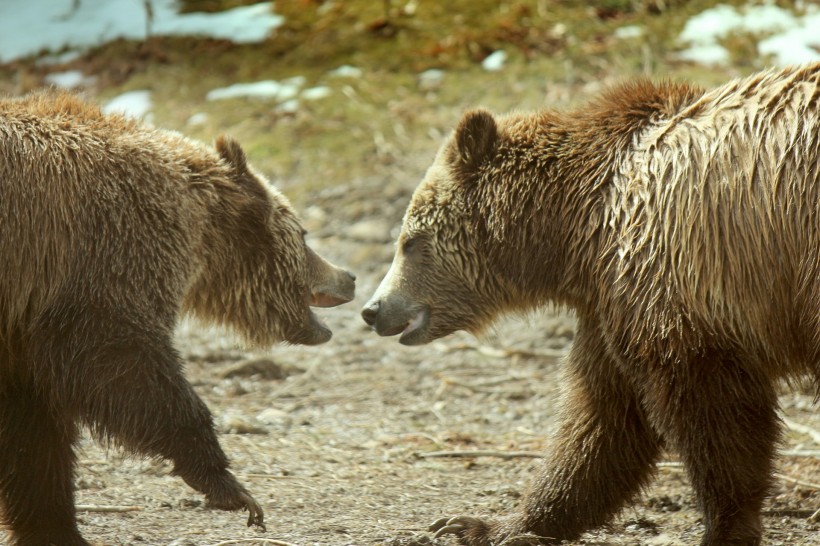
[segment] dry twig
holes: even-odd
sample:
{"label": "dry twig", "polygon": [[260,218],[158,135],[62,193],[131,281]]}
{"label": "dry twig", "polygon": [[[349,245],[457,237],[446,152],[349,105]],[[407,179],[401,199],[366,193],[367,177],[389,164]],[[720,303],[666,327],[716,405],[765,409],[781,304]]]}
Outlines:
{"label": "dry twig", "polygon": [[816,458],[820,459],[820,450],[787,450],[780,452],[780,455],[786,457],[809,458]]}
{"label": "dry twig", "polygon": [[543,453],[528,451],[513,451],[509,452],[489,450],[469,450],[465,451],[438,451],[422,453],[420,452],[416,455],[422,458],[471,457],[496,457],[504,459],[521,458],[544,458]]}
{"label": "dry twig", "polygon": [[290,542],[284,542],[280,540],[275,540],[271,538],[232,538],[234,539],[225,540],[209,545],[212,546],[227,546],[230,544],[241,544],[249,542],[257,542],[261,544],[272,544],[275,546],[298,546]]}
{"label": "dry twig", "polygon": [[798,433],[808,435],[815,443],[820,444],[820,432],[810,427],[793,421],[785,417],[782,418],[785,425],[790,429]]}
{"label": "dry twig", "polygon": [[567,355],[567,351],[563,350],[553,350],[531,351],[515,349],[501,349],[484,345],[471,345],[467,344],[447,345],[440,343],[435,345],[436,349],[443,353],[448,353],[458,351],[463,351],[474,350],[485,356],[502,359],[517,356],[523,358],[547,358],[554,359],[561,358]]}
{"label": "dry twig", "polygon": [[95,505],[76,505],[76,511],[81,512],[91,512],[110,513],[114,513],[136,511],[140,511],[142,507],[136,506],[117,506]]}
{"label": "dry twig", "polygon": [[780,473],[776,473],[775,476],[783,480],[794,484],[813,489],[820,490],[820,484],[815,483],[802,480]]}

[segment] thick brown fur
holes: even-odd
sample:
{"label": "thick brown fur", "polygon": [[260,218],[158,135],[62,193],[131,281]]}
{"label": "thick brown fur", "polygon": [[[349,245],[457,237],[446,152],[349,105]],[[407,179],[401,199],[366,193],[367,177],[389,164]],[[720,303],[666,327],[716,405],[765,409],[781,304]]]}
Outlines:
{"label": "thick brown fur", "polygon": [[353,276],[319,258],[305,245],[302,227],[287,200],[250,169],[237,142],[220,137],[215,150],[168,131],[152,128],[116,115],[109,116],[69,94],[49,92],[0,101],[0,309],[0,504],[15,545],[85,545],[75,523],[72,479],[77,425],[86,425],[102,439],[116,441],[132,452],[171,459],[176,473],[217,508],[249,510],[249,524],[263,525],[262,509],[232,475],[213,428],[211,413],[183,377],[182,363],[171,341],[179,315],[184,311],[232,327],[253,344],[266,346],[276,342],[319,343],[330,338],[330,332],[309,310],[309,302],[319,297],[326,305],[342,303],[353,297]]}
{"label": "thick brown fur", "polygon": [[647,485],[663,445],[680,452],[705,519],[704,546],[761,543],[760,508],[769,488],[778,432],[776,383],[803,376],[813,378],[820,392],[820,72],[817,64],[754,75],[707,92],[691,86],[638,81],[614,88],[577,111],[525,113],[495,116],[483,110],[467,113],[416,191],[406,214],[393,267],[362,314],[382,336],[401,332],[403,344],[424,343],[459,329],[479,331],[501,312],[530,310],[551,302],[574,308],[578,317],[578,335],[567,361],[562,423],[542,470],[516,513],[497,520],[463,517],[437,523],[439,532],[457,534],[470,546],[500,545],[507,537],[528,533],[554,540],[570,539],[605,523]]}

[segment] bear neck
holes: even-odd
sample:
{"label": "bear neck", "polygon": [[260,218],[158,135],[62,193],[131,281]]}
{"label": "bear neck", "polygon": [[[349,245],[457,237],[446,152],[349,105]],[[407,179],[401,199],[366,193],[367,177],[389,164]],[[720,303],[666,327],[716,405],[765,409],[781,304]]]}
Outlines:
{"label": "bear neck", "polygon": [[610,185],[620,161],[631,153],[636,139],[650,126],[673,116],[702,95],[702,90],[684,85],[666,84],[655,85],[647,81],[639,81],[612,89],[584,108],[565,113],[545,111],[534,114],[515,114],[502,121],[507,130],[498,151],[499,167],[488,173],[495,188],[485,199],[483,210],[491,249],[487,249],[496,270],[502,272],[502,285],[507,286],[512,305],[525,310],[548,304],[571,307],[579,311],[595,309],[605,282],[607,251],[612,248],[611,235],[604,223]]}

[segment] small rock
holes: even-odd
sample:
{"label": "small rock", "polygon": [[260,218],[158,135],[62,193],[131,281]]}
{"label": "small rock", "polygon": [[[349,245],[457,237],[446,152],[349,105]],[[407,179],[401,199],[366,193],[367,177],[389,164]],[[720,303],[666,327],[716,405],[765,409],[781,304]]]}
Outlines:
{"label": "small rock", "polygon": [[332,77],[349,78],[359,78],[363,75],[363,71],[360,68],[349,65],[342,65],[335,69],[328,72],[328,76]]}
{"label": "small rock", "polygon": [[219,419],[218,430],[223,433],[236,434],[267,434],[268,430],[264,427],[250,421],[242,416],[225,413]]}
{"label": "small rock", "polygon": [[186,498],[179,501],[179,508],[199,508],[202,504],[202,500]]}
{"label": "small rock", "polygon": [[481,63],[483,68],[488,71],[498,71],[502,69],[504,64],[507,59],[507,53],[502,50],[497,50],[486,57]]}
{"label": "small rock", "polygon": [[268,380],[282,380],[294,374],[303,372],[302,370],[290,365],[283,365],[276,363],[271,358],[259,358],[246,360],[230,367],[221,374],[222,379],[238,378],[236,377],[245,378],[255,376]]}
{"label": "small rock", "polygon": [[292,423],[292,417],[287,412],[274,408],[268,408],[259,413],[256,417],[256,420],[266,425],[281,426],[289,427]]}
{"label": "small rock", "polygon": [[419,74],[418,79],[419,88],[425,91],[429,91],[437,89],[442,85],[444,79],[445,71],[438,69],[429,69]]}
{"label": "small rock", "polygon": [[197,543],[188,538],[179,538],[167,543],[167,546],[197,546]]}

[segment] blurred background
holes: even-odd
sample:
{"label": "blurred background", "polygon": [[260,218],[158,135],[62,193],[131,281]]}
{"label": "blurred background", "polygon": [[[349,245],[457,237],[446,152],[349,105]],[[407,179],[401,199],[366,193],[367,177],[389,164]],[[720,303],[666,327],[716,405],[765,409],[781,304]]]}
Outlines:
{"label": "blurred background", "polygon": [[769,66],[820,59],[820,15],[816,1],[714,3],[701,0],[532,0],[510,1],[470,0],[288,0],[264,3],[242,0],[6,0],[0,2],[0,92],[16,95],[47,84],[74,88],[102,103],[209,142],[222,131],[241,139],[255,165],[282,186],[299,205],[313,203],[312,192],[375,176],[390,185],[396,167],[406,168],[419,156],[424,164],[465,108],[480,105],[499,110],[568,107],[581,102],[605,85],[638,75],[690,80],[707,86]]}

